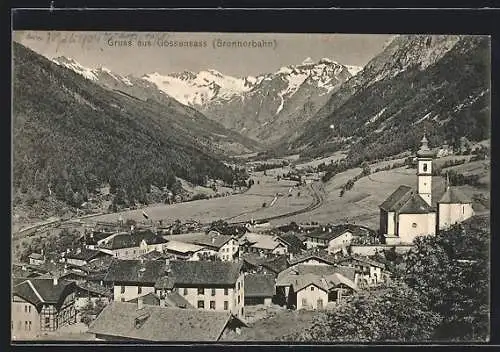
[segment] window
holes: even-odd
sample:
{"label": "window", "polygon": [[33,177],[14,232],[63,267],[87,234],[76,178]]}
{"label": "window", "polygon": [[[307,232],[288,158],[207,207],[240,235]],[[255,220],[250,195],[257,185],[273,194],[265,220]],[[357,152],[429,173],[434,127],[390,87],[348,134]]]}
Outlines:
{"label": "window", "polygon": [[244,315],[244,309],[242,306],[241,311],[241,315]]}
{"label": "window", "polygon": [[142,287],[140,286],[138,286],[138,294],[141,294],[142,292]]}
{"label": "window", "polygon": [[417,227],[417,223],[412,223],[412,228],[416,228]]}
{"label": "window", "polygon": [[210,309],[216,310],[214,309],[216,309],[215,306],[215,301],[210,301]]}
{"label": "window", "polygon": [[121,299],[121,302],[125,302],[125,298],[123,296]]}
{"label": "window", "polygon": [[224,295],[226,295],[227,297],[228,293],[228,288],[224,288]]}
{"label": "window", "polygon": [[217,289],[213,288],[211,290],[211,296],[215,296],[216,294],[216,290]]}
{"label": "window", "polygon": [[224,310],[228,310],[228,301],[224,301]]}
{"label": "window", "polygon": [[183,292],[184,296],[188,295],[188,289],[186,288],[184,288]]}
{"label": "window", "polygon": [[203,300],[199,300],[197,303],[198,308],[203,309],[204,309],[204,302]]}
{"label": "window", "polygon": [[306,298],[302,298],[302,306],[307,306],[308,302],[307,304],[307,299]]}
{"label": "window", "polygon": [[237,301],[239,305],[240,302],[240,296],[238,294],[238,298]]}
{"label": "window", "polygon": [[45,319],[45,327],[49,327],[50,325],[50,319],[51,318],[47,317]]}
{"label": "window", "polygon": [[238,289],[239,291],[240,289],[240,283],[239,281],[237,285]]}
{"label": "window", "polygon": [[28,323],[28,330],[31,331],[32,322],[30,320]]}
{"label": "window", "polygon": [[12,320],[11,321],[11,327],[12,331],[14,328],[14,324]]}
{"label": "window", "polygon": [[428,168],[427,167],[427,163],[424,163],[423,166],[423,171],[426,172]]}
{"label": "window", "polygon": [[31,313],[31,306],[28,306],[28,312]]}
{"label": "window", "polygon": [[28,321],[25,321],[25,329],[27,332],[28,328]]}
{"label": "window", "polygon": [[315,287],[314,289],[314,286],[311,286],[310,290],[313,291],[314,291]]}
{"label": "window", "polygon": [[204,288],[198,288],[198,294],[200,295],[204,295]]}

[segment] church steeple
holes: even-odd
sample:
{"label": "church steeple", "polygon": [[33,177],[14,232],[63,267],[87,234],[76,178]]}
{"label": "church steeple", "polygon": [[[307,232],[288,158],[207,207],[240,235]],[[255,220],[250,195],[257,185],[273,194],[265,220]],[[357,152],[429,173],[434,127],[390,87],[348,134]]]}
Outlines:
{"label": "church steeple", "polygon": [[425,133],[421,141],[421,146],[417,153],[418,162],[417,173],[418,182],[417,185],[417,191],[420,196],[425,200],[428,205],[432,205],[432,161],[434,154],[428,146],[428,142]]}

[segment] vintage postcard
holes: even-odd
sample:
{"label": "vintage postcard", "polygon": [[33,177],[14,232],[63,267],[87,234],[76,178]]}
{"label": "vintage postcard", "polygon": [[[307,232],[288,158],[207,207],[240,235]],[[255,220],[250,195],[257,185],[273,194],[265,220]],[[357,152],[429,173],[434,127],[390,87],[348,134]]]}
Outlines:
{"label": "vintage postcard", "polygon": [[12,57],[13,127],[11,341],[207,342],[360,343],[487,342],[490,338],[490,89],[491,53],[489,36],[455,35],[225,33],[13,31]]}

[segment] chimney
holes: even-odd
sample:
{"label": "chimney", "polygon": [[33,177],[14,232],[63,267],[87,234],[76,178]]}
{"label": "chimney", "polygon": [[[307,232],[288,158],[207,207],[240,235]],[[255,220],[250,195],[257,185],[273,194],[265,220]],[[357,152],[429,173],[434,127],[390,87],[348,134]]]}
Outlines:
{"label": "chimney", "polygon": [[58,278],[59,277],[55,276],[53,278],[53,285],[56,286],[58,285]]}
{"label": "chimney", "polygon": [[144,305],[143,302],[143,298],[141,297],[139,297],[137,303],[137,310],[139,310],[143,309]]}

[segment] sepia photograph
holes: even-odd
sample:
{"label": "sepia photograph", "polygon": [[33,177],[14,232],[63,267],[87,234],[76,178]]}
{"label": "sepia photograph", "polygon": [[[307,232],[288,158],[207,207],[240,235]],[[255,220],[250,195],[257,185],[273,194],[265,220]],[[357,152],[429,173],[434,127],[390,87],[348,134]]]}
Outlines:
{"label": "sepia photograph", "polygon": [[12,31],[12,136],[11,341],[50,342],[220,343],[343,344],[392,343],[480,343],[490,341],[490,248],[491,38],[485,35],[401,34],[47,31],[19,30]]}

